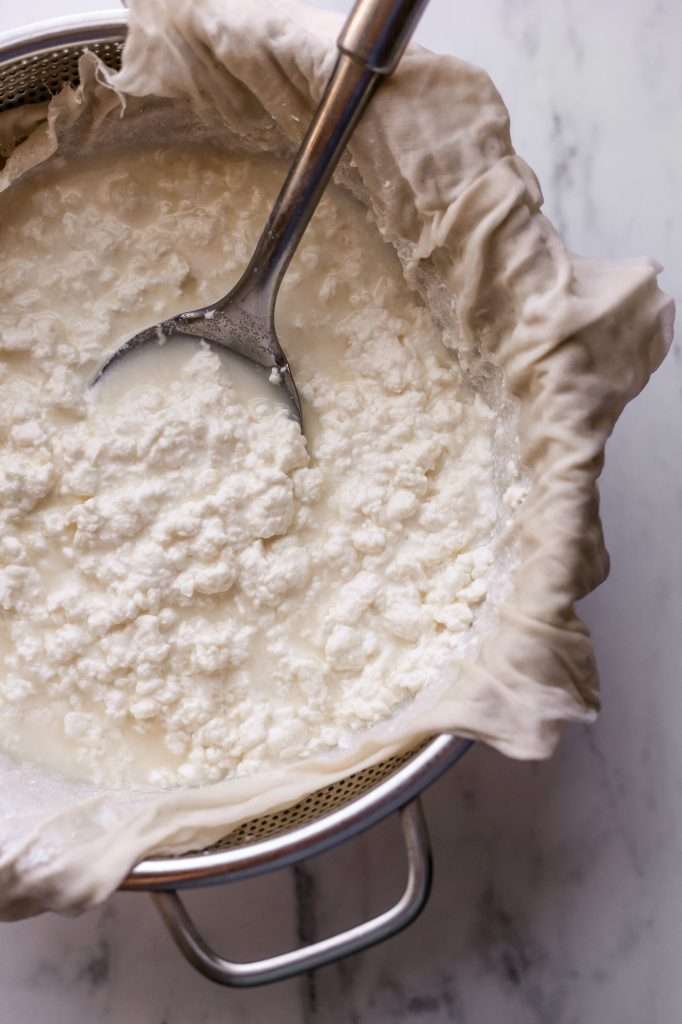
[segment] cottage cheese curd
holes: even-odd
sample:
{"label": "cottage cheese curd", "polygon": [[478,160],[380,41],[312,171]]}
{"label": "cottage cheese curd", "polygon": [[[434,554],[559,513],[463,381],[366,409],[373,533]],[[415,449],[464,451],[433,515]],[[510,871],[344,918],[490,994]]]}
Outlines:
{"label": "cottage cheese curd", "polygon": [[113,786],[201,784],[350,744],[355,733],[390,716],[446,671],[453,679],[489,590],[496,541],[522,491],[514,461],[496,456],[500,418],[467,384],[422,302],[407,287],[397,260],[353,200],[333,190],[325,197],[286,279],[278,311],[278,328],[303,399],[306,440],[263,376],[194,343],[174,343],[130,356],[93,389],[87,386],[102,360],[142,326],[221,296],[246,263],[283,174],[277,160],[168,149],[55,166],[0,196],[0,392],[0,747],[77,777]]}

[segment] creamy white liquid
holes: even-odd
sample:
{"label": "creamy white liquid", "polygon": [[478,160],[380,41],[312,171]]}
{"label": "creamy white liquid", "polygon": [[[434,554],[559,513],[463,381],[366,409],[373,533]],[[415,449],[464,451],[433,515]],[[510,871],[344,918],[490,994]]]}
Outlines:
{"label": "creamy white liquid", "polygon": [[135,391],[146,388],[152,380],[156,387],[164,388],[177,381],[189,360],[202,345],[210,349],[220,360],[221,372],[227,376],[237,392],[241,403],[252,409],[259,403],[266,403],[278,407],[291,414],[289,402],[277,375],[240,355],[218,345],[188,337],[167,339],[161,343],[153,342],[132,350],[111,365],[93,387],[93,398],[103,414],[116,407],[120,400]]}

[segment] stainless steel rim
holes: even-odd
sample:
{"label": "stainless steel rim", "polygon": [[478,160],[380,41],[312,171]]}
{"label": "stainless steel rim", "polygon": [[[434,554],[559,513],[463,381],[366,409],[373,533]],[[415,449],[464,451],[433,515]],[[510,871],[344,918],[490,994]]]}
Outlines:
{"label": "stainless steel rim", "polygon": [[432,739],[425,748],[387,779],[341,808],[293,830],[244,847],[171,857],[150,857],[136,865],[121,885],[122,889],[147,891],[190,888],[250,877],[291,864],[329,849],[369,828],[416,797],[457,761],[472,746],[472,741],[445,734]]}
{"label": "stainless steel rim", "polygon": [[127,12],[115,9],[50,19],[0,34],[0,66],[25,58],[34,57],[44,52],[58,50],[66,47],[104,41],[123,41],[127,31]]}
{"label": "stainless steel rim", "polygon": [[[431,739],[424,748],[387,778],[347,804],[310,822],[269,838],[229,849],[215,850],[172,857],[150,857],[136,865],[121,885],[122,889],[159,891],[208,885],[255,875],[287,865],[330,848],[367,829],[389,814],[407,804],[457,761],[471,745],[471,741],[444,734]],[[118,10],[106,10],[45,21],[0,35],[0,68],[28,61],[42,54],[100,43],[124,41],[127,29],[127,12]]]}

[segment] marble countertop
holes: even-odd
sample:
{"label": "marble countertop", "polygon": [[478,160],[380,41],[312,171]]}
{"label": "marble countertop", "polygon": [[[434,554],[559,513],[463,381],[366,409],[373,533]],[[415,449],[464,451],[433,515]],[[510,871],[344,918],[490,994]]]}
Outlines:
{"label": "marble countertop", "polygon": [[[602,488],[602,509],[613,566],[609,581],[582,606],[595,638],[601,667],[604,710],[595,727],[569,729],[556,758],[545,764],[515,764],[480,746],[426,794],[424,802],[432,836],[436,875],[429,907],[410,929],[378,948],[300,979],[241,994],[209,984],[181,960],[146,897],[120,893],[104,907],[75,920],[46,917],[1,927],[0,1020],[20,1024],[216,1024],[269,1021],[279,1024],[384,1024],[401,1021],[436,1024],[670,1024],[682,1020],[682,802],[682,685],[682,547],[678,539],[682,493],[679,446],[682,427],[682,349],[679,342],[644,394],[628,408],[609,444]],[[541,178],[548,212],[576,252],[603,257],[653,255],[664,264],[663,285],[682,299],[681,198],[682,6],[672,0],[626,0],[618,5],[587,0],[482,0],[478,4],[433,0],[418,35],[424,44],[474,61],[489,70],[511,110],[514,143]],[[189,902],[210,937],[226,955],[237,959],[264,955],[349,924],[395,899],[404,872],[396,822],[389,820],[372,833],[299,869],[190,897]],[[0,30],[43,17],[98,6],[87,0],[0,0]]]}

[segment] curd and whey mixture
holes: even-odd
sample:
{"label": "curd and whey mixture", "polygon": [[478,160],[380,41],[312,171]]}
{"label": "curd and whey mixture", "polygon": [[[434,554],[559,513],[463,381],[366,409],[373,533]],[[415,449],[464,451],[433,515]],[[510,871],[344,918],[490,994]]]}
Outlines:
{"label": "curd and whey mixture", "polygon": [[514,459],[497,456],[501,417],[471,390],[418,295],[408,289],[397,260],[357,203],[335,189],[326,196],[287,275],[278,307],[278,329],[304,403],[306,439],[265,377],[199,344],[176,342],[129,357],[92,389],[89,382],[106,357],[143,326],[222,296],[246,264],[286,168],[277,160],[165,149],[55,166],[0,196],[0,603],[0,748],[106,786],[168,786],[206,783],[351,744],[356,733],[390,716],[445,673],[453,680],[489,588],[499,538],[523,492]]}

